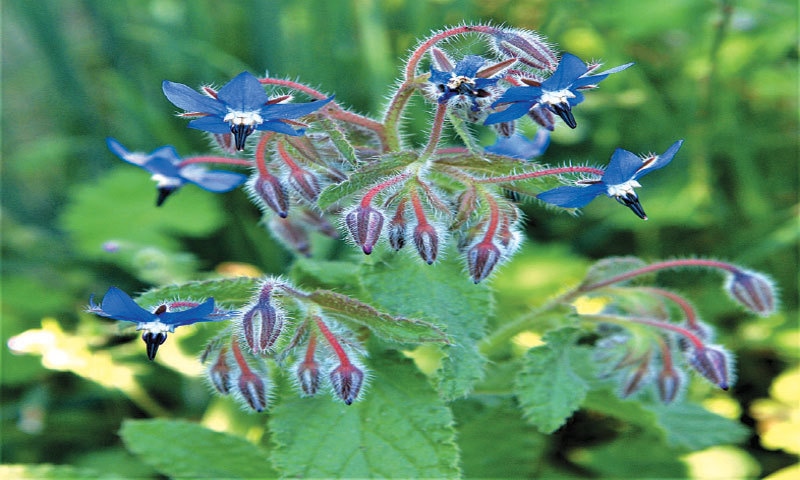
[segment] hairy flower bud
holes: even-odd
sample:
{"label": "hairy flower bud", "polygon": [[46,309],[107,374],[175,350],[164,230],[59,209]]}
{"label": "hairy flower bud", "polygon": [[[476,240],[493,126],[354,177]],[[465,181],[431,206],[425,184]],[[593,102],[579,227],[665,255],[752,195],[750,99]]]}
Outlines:
{"label": "hairy flower bud", "polygon": [[413,238],[415,246],[420,255],[426,263],[430,265],[433,264],[436,259],[438,252],[439,237],[435,228],[428,223],[419,223],[413,233]]}
{"label": "hairy flower bud", "polygon": [[308,396],[312,396],[316,394],[319,388],[320,380],[320,373],[319,364],[315,361],[305,361],[305,360],[298,363],[296,367],[296,373],[299,384],[303,393]]}
{"label": "hairy flower bud", "polygon": [[472,279],[476,284],[488,277],[501,258],[501,254],[498,248],[491,242],[481,241],[469,249],[467,256],[468,270]]}
{"label": "hairy flower bud", "polygon": [[231,367],[228,363],[227,354],[227,348],[222,348],[218,350],[217,354],[207,368],[206,373],[210,382],[219,393],[226,395],[230,393],[232,373]]}
{"label": "hairy flower bud", "polygon": [[313,172],[303,169],[298,168],[292,170],[287,179],[292,188],[306,200],[311,203],[315,203],[320,194],[321,188],[317,177]]}
{"label": "hairy flower bud", "polygon": [[269,283],[262,288],[257,301],[244,311],[241,322],[244,337],[249,348],[254,354],[263,354],[269,351],[275,343],[281,333],[284,323],[284,313],[280,307],[276,308],[272,303],[271,293],[273,285]]}
{"label": "hairy flower bud", "polygon": [[689,356],[689,364],[699,373],[714,384],[724,390],[728,390],[730,386],[729,369],[729,354],[720,347],[705,346],[704,348],[694,350]]}
{"label": "hairy flower bud", "polygon": [[631,369],[623,383],[621,392],[623,398],[631,396],[640,390],[644,385],[648,383],[650,370],[649,368],[651,356],[649,354],[643,356],[637,366]]}
{"label": "hairy flower bud", "polygon": [[498,29],[494,35],[494,48],[504,56],[516,58],[521,62],[527,65],[540,70],[555,70],[557,63],[556,53],[552,49],[544,40],[542,37],[535,33],[518,29]]}
{"label": "hairy flower bud", "polygon": [[377,242],[380,236],[384,220],[383,214],[376,209],[370,206],[359,206],[347,214],[345,218],[345,222],[354,240],[362,249],[365,254],[370,254],[374,246]]}
{"label": "hairy flower bud", "polygon": [[277,217],[273,217],[269,219],[268,225],[270,230],[278,240],[282,241],[287,247],[307,257],[311,255],[311,243],[307,232],[303,226],[296,223],[291,219]]}
{"label": "hairy flower bud", "polygon": [[260,205],[264,205],[276,213],[282,218],[287,217],[289,208],[288,196],[283,185],[277,177],[267,173],[253,176],[247,184],[250,196],[254,201]]}
{"label": "hairy flower bud", "polygon": [[553,115],[549,110],[538,105],[536,105],[528,112],[528,116],[536,123],[549,131],[554,131],[555,125],[555,120]]}
{"label": "hairy flower bud", "polygon": [[671,367],[662,369],[657,378],[657,386],[660,399],[664,404],[668,404],[674,401],[678,394],[684,381],[681,372]]}
{"label": "hairy flower bud", "polygon": [[266,377],[262,377],[250,370],[243,370],[240,375],[236,384],[237,392],[237,396],[241,398],[248,406],[257,412],[262,412],[267,408],[268,402],[268,386]]}
{"label": "hairy flower bud", "polygon": [[776,306],[776,297],[774,285],[767,277],[761,274],[744,270],[738,270],[729,276],[725,286],[726,290],[731,297],[746,308],[760,316],[767,316],[775,312]]}
{"label": "hairy flower bud", "polygon": [[358,396],[364,380],[364,373],[358,368],[351,363],[342,363],[330,373],[330,380],[334,393],[348,405],[352,404]]}
{"label": "hairy flower bud", "polygon": [[405,202],[401,202],[398,206],[395,214],[389,223],[388,228],[388,237],[390,245],[395,251],[399,250],[405,245],[406,239],[406,232],[407,226],[405,218]]}

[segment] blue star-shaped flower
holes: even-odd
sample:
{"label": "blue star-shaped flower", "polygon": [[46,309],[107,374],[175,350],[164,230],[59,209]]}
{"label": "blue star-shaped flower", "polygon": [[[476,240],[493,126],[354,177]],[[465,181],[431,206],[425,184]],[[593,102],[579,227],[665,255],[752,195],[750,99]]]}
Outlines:
{"label": "blue star-shaped flower", "polygon": [[189,122],[189,127],[217,134],[233,134],[237,151],[243,150],[246,138],[256,130],[267,130],[294,136],[302,135],[305,130],[292,128],[290,120],[298,118],[314,112],[334,98],[299,104],[284,104],[271,102],[258,78],[248,72],[242,72],[215,93],[215,98],[201,94],[185,85],[164,80],[162,89],[167,98],[176,106],[185,110],[187,116],[196,116],[200,117]]}
{"label": "blue star-shaped flower", "polygon": [[549,131],[543,128],[539,128],[536,133],[533,139],[530,140],[521,134],[516,133],[510,137],[499,136],[496,142],[492,145],[484,148],[488,152],[507,156],[524,160],[530,160],[543,154],[548,147],[550,142],[550,136]]}
{"label": "blue star-shaped flower", "polygon": [[121,290],[115,287],[110,287],[99,306],[94,303],[94,296],[90,296],[90,304],[87,311],[103,317],[111,318],[117,320],[133,322],[137,324],[137,330],[143,330],[142,338],[147,346],[147,354],[150,361],[155,358],[159,346],[165,342],[168,333],[174,332],[174,328],[201,322],[225,320],[231,318],[232,312],[216,310],[213,297],[194,307],[178,311],[168,311],[168,305],[164,304],[157,307],[153,313],[137,305],[132,298]]}
{"label": "blue star-shaped flower", "polygon": [[644,159],[630,152],[619,148],[615,150],[601,179],[576,182],[581,186],[562,186],[540,193],[537,198],[548,203],[567,208],[579,208],[586,205],[599,195],[603,194],[615,199],[622,204],[628,207],[638,216],[643,219],[648,219],[633,188],[642,187],[637,180],[652,171],[659,169],[669,164],[682,145],[683,140],[679,140],[669,147],[663,154],[651,156]]}
{"label": "blue star-shaped flower", "polygon": [[477,75],[486,60],[482,57],[475,55],[468,55],[456,64],[451,71],[441,71],[431,67],[431,74],[429,81],[433,83],[440,93],[437,99],[438,103],[446,103],[453,97],[462,95],[471,98],[473,103],[472,110],[478,111],[477,98],[486,97],[491,94],[484,89],[497,84],[498,78],[483,78]]}
{"label": "blue star-shaped flower", "polygon": [[223,171],[208,171],[204,167],[194,164],[178,167],[182,160],[172,146],[161,147],[148,154],[127,151],[117,140],[108,137],[107,144],[112,152],[124,161],[144,169],[152,174],[152,179],[156,181],[159,194],[157,200],[156,205],[160,207],[168,196],[186,183],[191,183],[213,193],[224,193],[236,188],[247,180],[247,176],[238,173]]}
{"label": "blue star-shaped flower", "polygon": [[610,75],[630,67],[633,63],[622,65],[608,70],[600,74],[588,75],[589,69],[587,65],[577,57],[566,52],[562,57],[555,72],[539,85],[509,87],[504,93],[492,106],[511,104],[504,110],[490,115],[484,123],[487,125],[515,120],[523,116],[535,107],[547,109],[560,116],[571,129],[577,127],[571,108],[585,100],[580,90],[592,87]]}

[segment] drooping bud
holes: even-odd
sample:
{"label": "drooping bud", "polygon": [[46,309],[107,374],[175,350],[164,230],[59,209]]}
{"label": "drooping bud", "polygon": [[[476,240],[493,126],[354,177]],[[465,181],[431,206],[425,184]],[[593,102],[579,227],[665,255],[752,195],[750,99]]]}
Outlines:
{"label": "drooping bud", "polygon": [[471,278],[476,284],[488,277],[496,266],[501,257],[499,249],[490,241],[481,241],[469,249],[467,256],[468,270]]}
{"label": "drooping bud", "polygon": [[296,370],[297,380],[304,395],[311,396],[315,395],[318,391],[320,380],[320,366],[315,357],[316,349],[316,337],[312,332],[309,337],[304,358],[297,363]]}
{"label": "drooping bud", "polygon": [[289,206],[288,196],[284,186],[277,177],[267,173],[268,174],[257,174],[251,177],[247,184],[247,188],[251,198],[259,205],[265,205],[270,209],[276,213],[282,218],[286,218],[288,214]]}
{"label": "drooping bud", "polygon": [[370,254],[374,246],[377,242],[380,236],[384,220],[384,215],[376,209],[370,206],[359,206],[347,214],[345,218],[345,222],[354,240],[362,249],[365,254]]}
{"label": "drooping bud", "polygon": [[364,372],[351,363],[342,363],[330,373],[330,380],[334,393],[345,402],[345,404],[350,405],[355,401],[358,396],[364,380]]}
{"label": "drooping bud", "polygon": [[395,214],[389,223],[388,228],[388,237],[390,245],[395,251],[399,250],[405,245],[406,237],[406,232],[407,226],[405,216],[405,200],[401,200],[398,206]]}
{"label": "drooping bud", "polygon": [[669,368],[663,368],[657,378],[657,386],[660,399],[665,405],[673,402],[677,396],[683,383],[683,378],[680,372],[670,366]]}
{"label": "drooping bud", "polygon": [[251,408],[257,412],[262,412],[267,408],[268,402],[268,387],[265,379],[257,375],[252,371],[248,370],[241,373],[236,384],[237,388],[237,396],[241,397],[247,404]]}
{"label": "drooping bud", "polygon": [[536,123],[549,131],[554,131],[555,127],[555,122],[554,117],[551,111],[536,104],[532,109],[528,111],[528,116]]}
{"label": "drooping bud", "polygon": [[492,126],[498,135],[506,138],[510,137],[515,133],[516,129],[516,121],[508,121],[506,122],[500,122],[492,125]]}
{"label": "drooping bud", "polygon": [[648,384],[650,370],[649,368],[651,355],[648,353],[643,356],[637,366],[630,371],[622,386],[621,393],[623,398],[628,397],[639,391],[647,382]]}
{"label": "drooping bud", "polygon": [[540,70],[555,70],[557,63],[557,58],[556,54],[543,38],[537,34],[533,32],[517,29],[498,29],[493,36],[493,45],[496,50],[503,55],[509,57],[515,57],[521,62],[527,65]]}
{"label": "drooping bud", "polygon": [[431,224],[427,223],[419,223],[414,230],[413,235],[414,244],[422,259],[429,265],[433,264],[436,259],[438,252],[439,238],[436,230]]}
{"label": "drooping bud", "polygon": [[710,381],[724,390],[728,390],[730,386],[729,369],[729,354],[720,347],[705,346],[704,348],[696,349],[689,354],[689,363],[697,372]]}
{"label": "drooping bud", "polygon": [[216,144],[226,153],[233,155],[237,153],[236,146],[234,140],[233,135],[229,133],[214,133],[212,135],[214,139]]}
{"label": "drooping bud", "polygon": [[771,280],[765,276],[755,272],[744,270],[738,270],[729,276],[726,282],[725,288],[731,298],[759,316],[768,316],[775,312],[776,306],[776,294],[774,286]]}
{"label": "drooping bud", "polygon": [[283,328],[285,315],[281,308],[273,305],[272,293],[273,283],[266,283],[262,288],[256,301],[243,312],[241,323],[244,337],[249,348],[254,354],[263,354],[268,352],[276,342]]}
{"label": "drooping bud", "polygon": [[303,226],[296,223],[291,219],[276,217],[271,217],[268,222],[268,227],[278,240],[282,241],[286,246],[304,256],[308,257],[311,253],[311,243],[307,232]]}
{"label": "drooping bud", "polygon": [[337,239],[339,238],[339,234],[335,227],[325,218],[319,213],[314,211],[309,208],[305,208],[300,211],[301,220],[306,224],[313,228],[316,231],[331,238]]}
{"label": "drooping bud", "polygon": [[311,203],[315,203],[319,196],[321,189],[317,176],[311,171],[299,168],[292,169],[292,170],[287,179],[292,188],[306,200]]}
{"label": "drooping bud", "polygon": [[227,348],[224,347],[218,350],[217,354],[207,368],[206,373],[211,383],[218,392],[224,395],[230,394],[232,370],[228,363],[227,354]]}

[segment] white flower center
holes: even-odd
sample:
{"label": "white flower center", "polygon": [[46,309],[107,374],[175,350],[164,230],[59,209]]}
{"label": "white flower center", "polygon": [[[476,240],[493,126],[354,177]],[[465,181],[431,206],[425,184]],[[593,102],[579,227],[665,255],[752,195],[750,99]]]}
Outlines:
{"label": "white flower center", "polygon": [[169,333],[174,332],[175,326],[163,323],[159,321],[150,321],[152,322],[139,323],[137,327],[137,331],[142,330],[155,334],[162,333]]}
{"label": "white flower center", "polygon": [[558,91],[551,91],[543,90],[539,102],[551,105],[562,104],[566,104],[570,98],[575,98],[575,94],[568,89],[563,89]]}
{"label": "white flower center", "polygon": [[629,194],[634,194],[634,188],[641,187],[640,183],[635,180],[630,180],[622,184],[614,185],[609,185],[607,188],[607,192],[608,196],[615,197],[623,197]]}
{"label": "white flower center", "polygon": [[157,188],[161,188],[180,187],[182,184],[181,178],[169,177],[162,174],[155,174],[150,178],[157,182]]}
{"label": "white flower center", "polygon": [[252,111],[248,112],[234,111],[229,111],[222,120],[229,123],[233,126],[241,125],[250,126],[254,126],[263,123],[263,119],[258,112]]}

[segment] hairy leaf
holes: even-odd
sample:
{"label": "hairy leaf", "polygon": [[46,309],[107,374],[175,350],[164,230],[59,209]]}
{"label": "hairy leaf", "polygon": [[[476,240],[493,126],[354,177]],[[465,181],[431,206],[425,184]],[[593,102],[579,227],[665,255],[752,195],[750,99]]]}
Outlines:
{"label": "hairy leaf", "polygon": [[274,410],[269,422],[277,446],[271,455],[275,464],[284,477],[320,478],[355,478],[378,477],[407,478],[453,478],[458,476],[458,452],[455,444],[452,414],[429,384],[426,378],[418,372],[412,363],[398,356],[390,358],[381,357],[371,360],[370,365],[373,370],[373,382],[364,394],[364,400],[347,406],[326,396],[299,398],[293,393],[280,396],[283,400]]}
{"label": "hairy leaf", "polygon": [[416,155],[411,152],[400,152],[383,156],[375,163],[367,165],[355,173],[352,174],[349,179],[341,183],[335,184],[328,187],[321,193],[317,202],[319,208],[324,209],[330,206],[349,195],[368,187],[379,182],[386,177],[395,174],[407,165],[416,160]]}
{"label": "hairy leaf", "polygon": [[548,333],[544,338],[546,345],[533,348],[526,353],[523,368],[516,378],[515,391],[523,410],[524,416],[543,433],[551,433],[563,425],[566,421],[581,405],[589,388],[588,382],[581,377],[592,370],[589,349],[574,345],[578,330],[573,328],[566,328]]}
{"label": "hairy leaf", "polygon": [[149,290],[138,297],[137,302],[143,305],[156,304],[167,299],[179,298],[186,299],[201,300],[213,297],[217,304],[221,304],[238,306],[247,303],[255,290],[258,286],[260,279],[249,277],[238,277],[234,278],[224,278],[200,281],[194,281],[178,285],[170,285]]}
{"label": "hairy leaf", "polygon": [[231,478],[268,478],[277,476],[268,460],[266,451],[242,438],[210,430],[200,425],[187,422],[161,419],[151,420],[128,420],[123,423],[120,434],[128,449],[164,475],[172,477]]}

